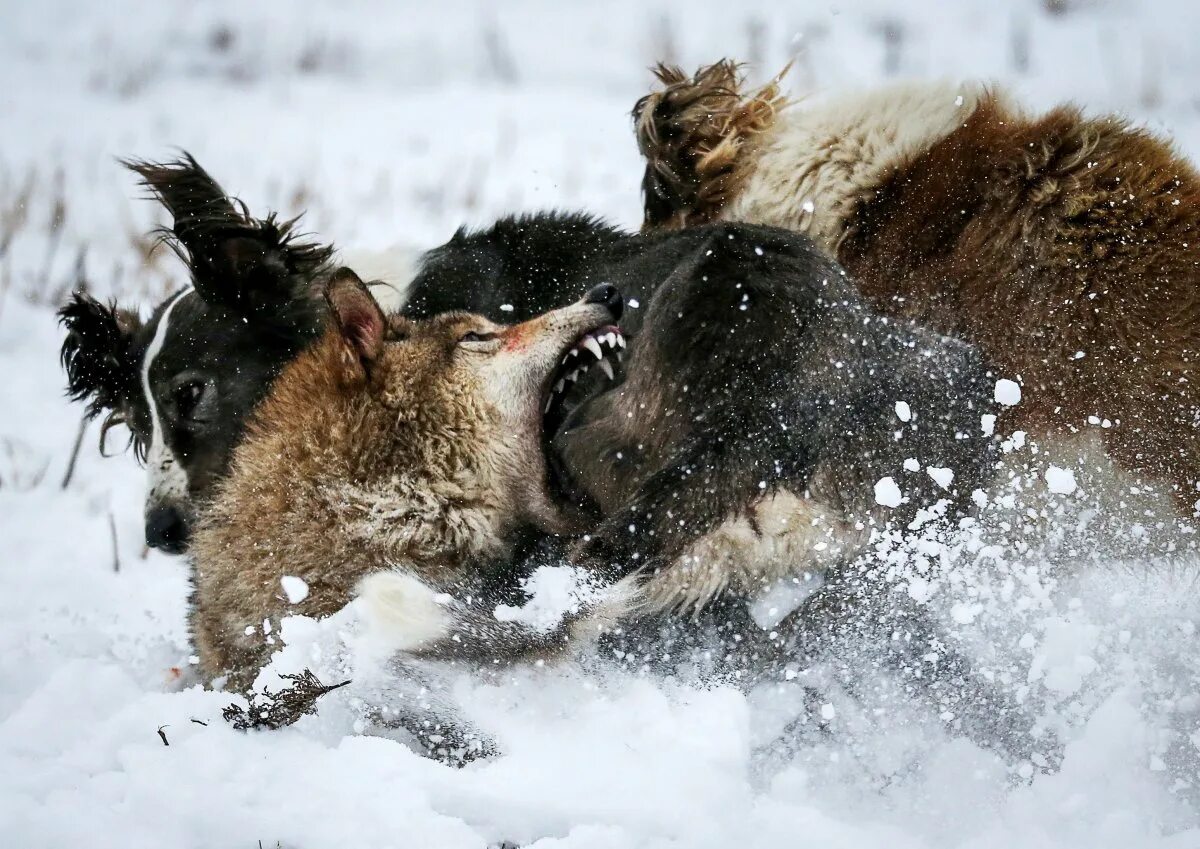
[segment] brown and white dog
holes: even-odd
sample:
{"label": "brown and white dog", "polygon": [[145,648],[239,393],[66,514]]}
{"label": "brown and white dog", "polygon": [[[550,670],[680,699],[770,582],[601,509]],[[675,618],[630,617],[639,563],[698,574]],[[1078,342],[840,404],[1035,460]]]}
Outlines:
{"label": "brown and white dog", "polygon": [[1030,116],[984,85],[909,84],[803,107],[787,105],[776,81],[749,92],[736,65],[720,61],[689,77],[676,68],[658,67],[662,88],[640,99],[634,110],[638,144],[647,161],[644,182],[646,228],[675,228],[720,219],[788,227],[811,235],[847,268],[875,307],[966,339],[1023,386],[1023,400],[1001,425],[1044,439],[1095,430],[1109,456],[1141,483],[1160,482],[1186,516],[1200,509],[1200,393],[1195,362],[1200,353],[1200,175],[1167,142],[1116,117],[1086,117],[1071,105]]}

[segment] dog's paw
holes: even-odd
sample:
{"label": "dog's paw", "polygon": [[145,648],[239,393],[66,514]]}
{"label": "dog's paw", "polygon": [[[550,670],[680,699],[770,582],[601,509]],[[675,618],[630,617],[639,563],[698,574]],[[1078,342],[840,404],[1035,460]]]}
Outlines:
{"label": "dog's paw", "polygon": [[401,571],[387,571],[366,576],[358,585],[357,593],[363,604],[363,616],[369,635],[391,651],[412,651],[446,638],[451,632],[454,620],[450,606],[454,603],[448,596],[436,591],[411,574]]}

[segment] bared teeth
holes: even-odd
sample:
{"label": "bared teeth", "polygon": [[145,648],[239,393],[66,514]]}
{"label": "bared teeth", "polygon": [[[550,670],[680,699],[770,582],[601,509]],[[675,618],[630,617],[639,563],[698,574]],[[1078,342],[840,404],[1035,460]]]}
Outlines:
{"label": "bared teeth", "polygon": [[583,370],[581,369],[577,369],[569,374],[566,379],[573,383],[577,381],[579,377]]}
{"label": "bared teeth", "polygon": [[615,343],[617,348],[622,349],[626,348],[626,342],[622,334],[615,334]]}
{"label": "bared teeth", "polygon": [[606,360],[601,360],[599,364],[601,369],[607,376],[610,380],[614,380],[614,372],[611,364]]}
{"label": "bared teeth", "polygon": [[583,340],[582,345],[595,356],[597,360],[601,360],[603,356],[603,353],[599,344],[595,337],[589,336]]}
{"label": "bared teeth", "polygon": [[553,403],[554,399],[553,395],[549,398],[548,398],[544,408],[544,414],[549,412]]}
{"label": "bared teeth", "polygon": [[565,385],[565,380],[561,379],[554,385],[553,391],[555,393],[561,393]]}
{"label": "bared teeth", "polygon": [[616,357],[618,363],[623,363],[624,353],[618,350]]}

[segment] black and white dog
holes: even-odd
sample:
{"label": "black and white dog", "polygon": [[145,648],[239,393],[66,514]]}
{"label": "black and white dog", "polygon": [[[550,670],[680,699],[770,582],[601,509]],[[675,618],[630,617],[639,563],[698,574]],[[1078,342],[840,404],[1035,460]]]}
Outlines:
{"label": "black and white dog", "polygon": [[149,483],[145,509],[146,543],[171,554],[185,551],[196,509],[224,473],[232,450],[241,438],[244,421],[282,367],[321,333],[326,308],[320,292],[332,269],[333,247],[298,238],[292,221],[252,217],[243,204],[231,198],[187,153],[180,160],[166,163],[127,162],[174,219],[161,235],[188,266],[193,285],[160,303],[148,320],[78,292],[59,314],[68,334],[61,351],[71,398],[87,401],[88,416],[106,415],[102,434],[115,424],[127,425],[136,454],[148,465]]}

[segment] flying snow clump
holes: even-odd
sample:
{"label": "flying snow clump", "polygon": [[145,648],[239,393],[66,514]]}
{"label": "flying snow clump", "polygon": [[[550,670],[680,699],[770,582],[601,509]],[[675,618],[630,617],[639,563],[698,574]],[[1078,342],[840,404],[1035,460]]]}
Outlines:
{"label": "flying snow clump", "polygon": [[298,604],[308,597],[310,591],[306,582],[301,578],[294,576],[282,576],[280,579],[281,586],[290,604]]}
{"label": "flying snow clump", "polygon": [[899,506],[903,500],[902,494],[898,486],[892,477],[888,476],[882,478],[876,482],[874,489],[875,499],[878,504],[885,506],[894,508]]}
{"label": "flying snow clump", "polygon": [[994,396],[995,401],[1005,406],[1014,406],[1020,402],[1021,398],[1021,389],[1018,383],[1010,379],[1002,378],[997,381],[995,385]]}
{"label": "flying snow clump", "polygon": [[1057,494],[1072,494],[1077,487],[1075,476],[1073,471],[1050,465],[1046,470],[1044,474],[1049,490]]}

